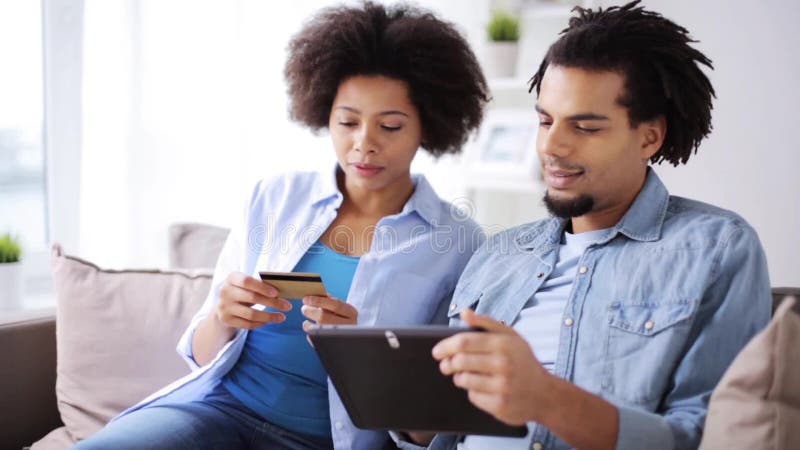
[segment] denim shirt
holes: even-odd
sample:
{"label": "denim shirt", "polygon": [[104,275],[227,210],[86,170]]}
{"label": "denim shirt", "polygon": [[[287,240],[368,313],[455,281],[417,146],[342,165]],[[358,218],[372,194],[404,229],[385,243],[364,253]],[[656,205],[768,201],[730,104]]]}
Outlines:
{"label": "denim shirt", "polygon": [[[376,226],[370,250],[361,257],[353,279],[347,301],[358,309],[358,325],[397,326],[447,322],[446,311],[459,276],[472,254],[484,242],[484,236],[477,224],[447,202],[441,201],[423,176],[413,175],[415,190],[400,213],[382,218]],[[248,330],[240,329],[232,340],[224,346],[210,363],[200,368],[193,358],[192,337],[197,327],[214,309],[228,273],[239,271],[258,278],[258,271],[291,271],[310,247],[332,223],[343,200],[334,176],[311,173],[289,173],[274,180],[258,182],[253,192],[242,224],[231,231],[219,258],[207,299],[192,321],[178,344],[178,351],[194,371],[155,393],[118,417],[143,407],[198,400],[213,388],[237,361],[244,345]],[[336,449],[379,449],[392,442],[385,431],[360,430],[354,426],[329,380],[329,403],[333,442]]]}
{"label": "denim shirt", "polygon": [[[612,402],[619,410],[618,450],[696,449],[700,443],[709,397],[725,370],[750,338],[767,324],[771,311],[771,298],[766,261],[755,231],[738,215],[706,204],[669,195],[654,171],[648,170],[647,181],[623,219],[583,253],[573,287],[564,310],[554,374]],[[458,283],[449,311],[451,325],[459,325],[458,312],[467,307],[511,324],[553,270],[566,220],[552,218],[524,225],[492,236],[471,259]],[[528,448],[562,449],[570,447],[544,427],[531,422]],[[459,436],[437,435],[429,449],[455,449]],[[418,448],[401,441],[402,448]]]}

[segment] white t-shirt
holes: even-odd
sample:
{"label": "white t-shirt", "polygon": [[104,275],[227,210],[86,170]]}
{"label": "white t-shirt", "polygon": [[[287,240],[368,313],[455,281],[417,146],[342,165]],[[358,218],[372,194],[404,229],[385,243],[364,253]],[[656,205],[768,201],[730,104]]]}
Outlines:
{"label": "white t-shirt", "polygon": [[[553,371],[558,349],[560,331],[563,324],[563,312],[571,291],[578,268],[578,264],[585,250],[608,231],[603,229],[576,234],[565,232],[559,250],[555,268],[539,289],[522,309],[512,326],[528,343],[534,354],[547,370]],[[459,450],[523,450],[528,449],[530,437],[516,438],[477,436],[467,436],[463,443],[458,446]],[[529,435],[533,424],[528,423]]]}

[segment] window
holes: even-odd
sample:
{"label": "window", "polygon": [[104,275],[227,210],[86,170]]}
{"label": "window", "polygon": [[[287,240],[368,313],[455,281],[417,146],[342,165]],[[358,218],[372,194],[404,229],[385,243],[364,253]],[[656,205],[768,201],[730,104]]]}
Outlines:
{"label": "window", "polygon": [[42,64],[43,56],[42,33],[42,14],[40,2],[27,0],[7,0],[0,3],[0,63],[4,69],[0,73],[0,233],[10,232],[21,239],[24,252],[40,251],[46,247],[48,235],[46,205],[45,163],[42,128],[43,120],[43,93]]}

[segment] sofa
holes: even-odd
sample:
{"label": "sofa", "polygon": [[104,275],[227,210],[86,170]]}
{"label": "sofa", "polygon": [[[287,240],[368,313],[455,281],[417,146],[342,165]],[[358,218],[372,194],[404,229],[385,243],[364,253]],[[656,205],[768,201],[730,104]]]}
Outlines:
{"label": "sofa", "polygon": [[[10,449],[17,450],[33,445],[34,450],[62,449],[70,447],[75,440],[91,434],[110,418],[150,393],[190,371],[174,349],[178,338],[207,295],[214,266],[228,233],[227,229],[204,224],[182,223],[169,226],[169,270],[106,270],[82,259],[66,255],[58,244],[53,245],[51,261],[58,310],[14,315],[0,323],[0,426],[0,450]],[[133,316],[137,320],[123,320]]]}
{"label": "sofa", "polygon": [[[32,445],[33,450],[67,449],[75,440],[90,435],[112,417],[151,392],[188,372],[188,368],[174,350],[178,338],[204,299],[210,286],[213,265],[227,235],[227,230],[202,224],[176,224],[169,228],[169,270],[106,270],[82,259],[66,255],[57,244],[53,246],[52,262],[59,312],[0,324],[0,415],[0,449],[21,449]],[[773,295],[775,308],[787,297],[795,296],[800,300],[800,288],[774,288]],[[726,418],[722,418],[714,425],[723,431]],[[716,448],[712,442],[703,448]],[[800,301],[793,306],[800,312]]]}

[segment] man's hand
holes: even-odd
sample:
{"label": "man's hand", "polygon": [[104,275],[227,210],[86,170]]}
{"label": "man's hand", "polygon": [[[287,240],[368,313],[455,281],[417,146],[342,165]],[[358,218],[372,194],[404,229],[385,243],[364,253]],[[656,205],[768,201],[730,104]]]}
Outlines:
{"label": "man's hand", "polygon": [[605,400],[549,373],[536,359],[526,341],[511,328],[488,317],[479,315],[468,309],[461,313],[461,318],[471,327],[484,328],[486,332],[460,333],[438,343],[433,350],[434,358],[440,361],[440,369],[445,375],[454,374],[454,383],[467,391],[471,402],[504,422],[514,425],[520,425],[532,421],[540,423],[573,447],[588,450],[598,449],[603,450],[615,448],[619,426],[619,416],[617,408]]}
{"label": "man's hand", "polygon": [[433,350],[433,357],[440,361],[440,370],[444,375],[453,375],[454,384],[468,391],[468,397],[475,406],[512,425],[520,425],[537,420],[536,412],[548,408],[549,399],[545,398],[554,377],[536,359],[527,342],[510,327],[485,316],[475,314],[471,309],[465,309],[460,316],[470,326],[486,330],[486,332],[467,332],[457,334],[438,343]]}

